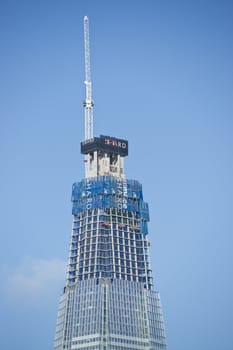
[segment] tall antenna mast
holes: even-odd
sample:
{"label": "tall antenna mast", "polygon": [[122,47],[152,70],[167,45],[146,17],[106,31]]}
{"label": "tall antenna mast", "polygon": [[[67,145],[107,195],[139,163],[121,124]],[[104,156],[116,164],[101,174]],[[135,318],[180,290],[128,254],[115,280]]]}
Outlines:
{"label": "tall antenna mast", "polygon": [[84,83],[86,87],[86,94],[84,102],[85,116],[85,140],[88,140],[93,138],[93,109],[94,103],[92,99],[92,86],[91,79],[90,58],[90,52],[89,31],[89,21],[87,16],[85,16],[84,19],[84,37],[85,59],[85,79]]}

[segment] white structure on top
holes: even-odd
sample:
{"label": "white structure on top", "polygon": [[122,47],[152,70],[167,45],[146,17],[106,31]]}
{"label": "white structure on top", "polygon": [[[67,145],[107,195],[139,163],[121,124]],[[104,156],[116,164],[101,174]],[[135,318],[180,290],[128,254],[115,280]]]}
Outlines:
{"label": "white structure on top", "polygon": [[85,81],[84,81],[86,88],[86,94],[84,102],[85,116],[85,140],[89,140],[93,138],[93,109],[94,103],[92,99],[92,86],[91,79],[90,58],[90,52],[89,31],[89,21],[87,16],[85,16],[84,19],[84,36],[85,58]]}
{"label": "white structure on top", "polygon": [[100,135],[100,137],[93,137],[93,109],[94,103],[92,99],[92,84],[91,79],[90,56],[89,22],[88,17],[84,16],[84,38],[85,60],[85,80],[86,94],[84,102],[85,116],[85,138],[81,145],[81,153],[85,155],[85,177],[88,178],[108,175],[123,178],[125,177],[124,172],[124,157],[128,155],[128,141],[126,140],[118,139],[114,137]]}

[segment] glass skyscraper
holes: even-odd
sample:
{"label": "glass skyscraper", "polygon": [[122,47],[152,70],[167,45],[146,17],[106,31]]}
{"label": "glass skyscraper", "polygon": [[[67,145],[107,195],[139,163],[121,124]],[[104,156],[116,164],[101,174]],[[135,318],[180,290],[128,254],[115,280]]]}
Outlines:
{"label": "glass skyscraper", "polygon": [[81,181],[73,184],[72,193],[72,206],[73,222],[66,282],[59,304],[54,345],[54,350],[165,350],[166,346],[163,319],[159,293],[154,290],[149,255],[148,226],[149,216],[148,205],[143,199],[142,186],[137,180],[127,180],[124,171],[124,157],[128,155],[128,141],[108,136],[93,137],[93,113],[92,88],[90,68],[89,26],[88,17],[84,16],[85,74],[86,97],[84,101],[85,115],[85,141],[81,143],[81,152],[85,158],[85,178]]}
{"label": "glass skyscraper", "polygon": [[145,350],[165,350],[166,346],[163,317],[159,294],[154,290],[149,252],[148,227],[149,216],[148,205],[144,202],[141,184],[135,180],[128,180],[124,173],[124,157],[128,155],[128,141],[102,135],[85,141],[81,143],[81,153],[85,155],[85,178],[81,181],[73,184],[72,193],[72,207],[73,221],[66,284],[59,305],[54,346],[54,350]]}

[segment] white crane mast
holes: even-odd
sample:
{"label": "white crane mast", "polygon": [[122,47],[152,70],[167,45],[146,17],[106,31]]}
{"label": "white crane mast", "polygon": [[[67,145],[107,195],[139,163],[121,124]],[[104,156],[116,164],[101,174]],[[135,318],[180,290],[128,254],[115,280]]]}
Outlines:
{"label": "white crane mast", "polygon": [[93,109],[94,103],[92,99],[92,86],[91,79],[90,58],[90,53],[89,32],[89,21],[87,16],[85,16],[84,19],[84,37],[85,59],[85,79],[84,83],[86,87],[86,94],[84,102],[85,116],[85,140],[88,140],[93,138]]}

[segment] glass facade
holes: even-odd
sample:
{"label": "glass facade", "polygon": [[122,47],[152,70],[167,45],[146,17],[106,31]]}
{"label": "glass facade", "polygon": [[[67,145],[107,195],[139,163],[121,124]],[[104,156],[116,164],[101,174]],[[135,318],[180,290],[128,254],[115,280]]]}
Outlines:
{"label": "glass facade", "polygon": [[159,295],[154,289],[149,257],[148,223],[149,219],[148,205],[143,200],[142,186],[139,182],[132,180],[126,180],[124,176],[118,177],[107,175],[87,178],[73,185],[72,194],[73,212],[73,221],[66,284],[59,305],[54,346],[54,350],[98,349],[107,350],[145,349],[152,350],[166,349],[163,318]]}
{"label": "glass facade", "polygon": [[64,294],[60,303],[57,325],[57,330],[54,349],[104,349],[119,350],[133,349],[137,350],[148,349],[166,349],[162,315],[159,294],[154,291],[145,289],[143,284],[119,279],[111,279],[101,278],[99,279],[91,279],[79,282],[77,286],[69,287]]}

